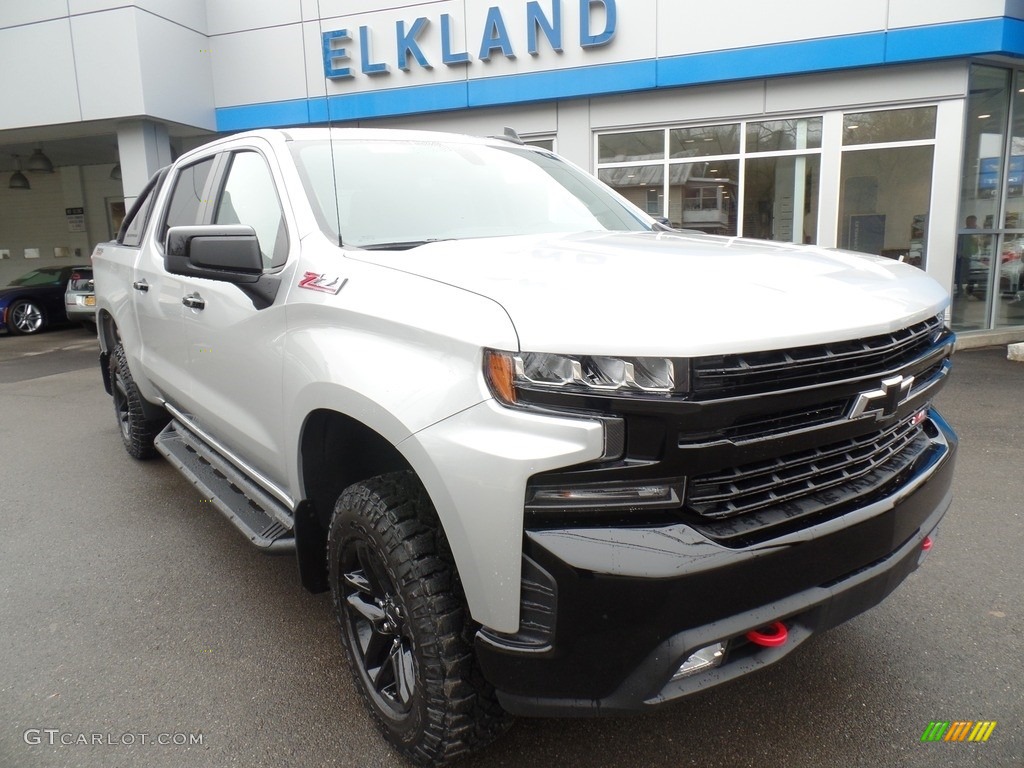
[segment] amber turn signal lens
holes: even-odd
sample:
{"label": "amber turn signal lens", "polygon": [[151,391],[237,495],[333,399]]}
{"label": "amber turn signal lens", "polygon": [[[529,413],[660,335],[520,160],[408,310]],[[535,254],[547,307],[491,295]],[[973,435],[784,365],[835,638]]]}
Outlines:
{"label": "amber turn signal lens", "polygon": [[485,354],[485,372],[488,383],[492,392],[498,399],[507,404],[516,404],[516,394],[513,382],[513,363],[510,355],[488,350]]}

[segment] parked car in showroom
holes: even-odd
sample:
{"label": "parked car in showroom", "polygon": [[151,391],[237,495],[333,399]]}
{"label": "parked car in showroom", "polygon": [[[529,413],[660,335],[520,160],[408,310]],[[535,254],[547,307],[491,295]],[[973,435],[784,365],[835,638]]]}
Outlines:
{"label": "parked car in showroom", "polygon": [[82,324],[89,328],[95,329],[96,301],[92,268],[79,268],[71,273],[64,296],[65,310],[68,320]]}
{"label": "parked car in showroom", "polygon": [[84,265],[72,265],[64,267],[45,267],[33,270],[12,281],[8,286],[0,289],[0,330],[5,329],[13,335],[33,334],[52,324],[66,322],[65,301],[65,290],[74,273],[91,272],[91,268]]}

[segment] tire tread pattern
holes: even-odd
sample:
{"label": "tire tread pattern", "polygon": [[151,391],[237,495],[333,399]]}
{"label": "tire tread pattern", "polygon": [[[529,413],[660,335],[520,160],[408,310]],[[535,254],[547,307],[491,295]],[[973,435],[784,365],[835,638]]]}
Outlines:
{"label": "tire tread pattern", "polygon": [[[375,477],[347,488],[337,502],[328,540],[328,564],[336,614],[357,690],[374,719],[394,748],[419,766],[441,766],[483,747],[506,731],[511,719],[498,704],[493,689],[482,677],[472,652],[476,626],[471,622],[451,552],[426,491],[411,472],[399,472]],[[402,732],[377,711],[356,668],[356,651],[348,646],[340,597],[338,565],[344,538],[356,532],[384,550],[380,554],[407,610],[418,646],[417,690],[423,705],[422,719],[409,733]]]}
{"label": "tire tread pattern", "polygon": [[150,459],[158,455],[153,441],[157,435],[166,425],[169,419],[146,419],[142,404],[142,397],[135,384],[128,366],[126,355],[122,343],[116,343],[110,356],[110,368],[111,380],[116,387],[117,378],[123,382],[127,398],[129,417],[129,436],[121,435],[126,451],[133,457],[140,460]]}

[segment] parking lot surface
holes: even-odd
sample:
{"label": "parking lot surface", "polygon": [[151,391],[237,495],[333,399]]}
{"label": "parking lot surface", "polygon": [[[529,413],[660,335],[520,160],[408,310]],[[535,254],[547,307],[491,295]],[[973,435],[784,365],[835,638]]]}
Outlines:
{"label": "parking lot surface", "polygon": [[[344,665],[328,597],[302,591],[292,558],[260,555],[164,461],[136,462],[124,453],[98,368],[96,341],[77,328],[24,338],[0,336],[0,456],[0,766],[402,766],[377,735],[364,713]],[[926,563],[878,608],[808,642],[774,667],[648,715],[604,720],[521,720],[489,750],[459,764],[471,768],[506,766],[1024,766],[1024,431],[1021,427],[1024,364],[1005,361],[1005,348],[959,352],[952,380],[938,402],[961,437],[956,497]],[[996,721],[985,743],[920,741],[932,721]]]}

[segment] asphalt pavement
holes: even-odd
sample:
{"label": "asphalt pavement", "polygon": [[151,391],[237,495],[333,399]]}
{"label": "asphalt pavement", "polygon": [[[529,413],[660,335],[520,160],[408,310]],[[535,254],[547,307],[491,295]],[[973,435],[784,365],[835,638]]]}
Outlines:
{"label": "asphalt pavement", "polygon": [[[328,597],[302,591],[292,559],[257,553],[166,461],[134,462],[121,447],[110,399],[103,391],[94,340],[77,328],[26,338],[0,337],[0,767],[213,766],[402,766],[378,736],[355,693],[343,660]],[[1024,364],[1006,361],[1004,348],[961,352],[939,405],[961,436],[955,502],[924,565],[878,608],[808,642],[777,665],[649,715],[601,720],[518,720],[505,736],[482,754],[459,763],[467,768],[510,766],[809,766],[1024,766],[1024,504],[1024,431],[1020,425]],[[988,741],[923,743],[921,735],[932,721],[996,721]]]}

